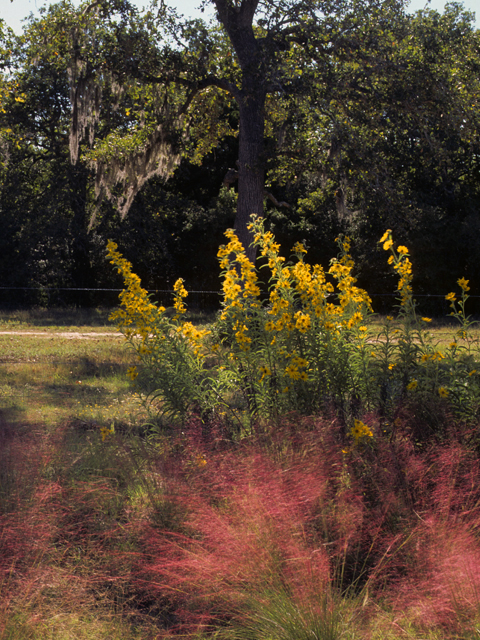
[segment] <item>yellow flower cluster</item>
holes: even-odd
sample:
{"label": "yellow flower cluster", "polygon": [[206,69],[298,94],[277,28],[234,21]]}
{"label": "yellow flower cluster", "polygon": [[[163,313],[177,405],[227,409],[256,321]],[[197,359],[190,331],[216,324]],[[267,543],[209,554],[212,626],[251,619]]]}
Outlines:
{"label": "yellow flower cluster", "polygon": [[372,430],[364,423],[361,420],[355,419],[354,424],[350,431],[350,435],[354,438],[356,445],[362,438],[372,438],[373,434]]}
{"label": "yellow flower cluster", "polygon": [[436,361],[440,362],[441,360],[445,358],[445,356],[439,351],[434,351],[436,352],[431,352],[425,353],[421,355],[420,360],[422,363],[430,361],[434,362]]}
{"label": "yellow flower cluster", "polygon": [[[184,337],[192,348],[195,356],[200,356],[204,357],[205,354],[201,351],[204,344],[204,340],[211,332],[205,329],[199,330],[190,322],[184,322],[183,324],[177,327],[177,333]],[[211,349],[214,351],[217,349]]]}
{"label": "yellow flower cluster", "polygon": [[400,277],[397,287],[401,297],[401,304],[404,305],[412,298],[412,288],[411,284],[412,276],[412,263],[404,254],[401,259],[394,265],[394,268],[398,273]]}
{"label": "yellow flower cluster", "polygon": [[[142,288],[139,277],[133,273],[131,264],[118,252],[116,243],[108,242],[107,247],[107,256],[123,277],[125,284],[125,288],[120,295],[120,308],[113,313],[110,317],[134,348],[141,361],[150,362],[152,358],[158,360],[163,358],[173,342],[177,340],[185,341],[195,357],[202,359],[205,357],[204,348],[204,338],[211,333],[206,330],[198,330],[189,322],[178,323],[179,318],[187,311],[183,301],[188,295],[182,279],[178,279],[174,286],[174,308],[176,312],[172,323],[165,315],[165,307],[157,306],[151,302],[147,291]],[[135,381],[138,376],[137,366],[133,366],[128,369],[127,374],[131,380]]]}
{"label": "yellow flower cluster", "polygon": [[[370,341],[366,318],[371,310],[371,301],[366,292],[356,286],[349,237],[338,238],[340,253],[327,270],[305,262],[306,248],[299,242],[293,248],[294,259],[286,262],[272,233],[265,231],[261,218],[254,218],[250,227],[261,262],[270,272],[268,293],[262,294],[257,270],[232,229],[226,232],[227,244],[221,246],[218,253],[223,279],[223,307],[219,322],[214,329],[215,339],[206,339],[211,331],[199,329],[180,318],[186,313],[185,299],[188,294],[181,278],[174,285],[174,318],[170,320],[164,309],[153,304],[131,267],[112,242],[108,243],[108,257],[124,278],[125,290],[120,294],[121,308],[111,316],[135,350],[142,364],[140,372],[152,372],[141,383],[154,380],[161,390],[157,397],[174,413],[185,413],[208,397],[208,402],[224,406],[231,401],[219,396],[218,389],[245,404],[244,411],[258,419],[261,411],[314,411],[320,404],[315,398],[338,397],[353,393],[369,402],[376,402],[379,375],[402,380],[402,389],[427,391],[427,387],[444,399],[449,393],[440,363],[452,357],[460,348],[455,340],[444,355],[424,337],[431,318],[421,317],[422,325],[411,324],[409,318],[416,318],[412,289],[412,266],[406,245],[395,248],[390,229],[379,240],[384,249],[390,252],[389,261],[398,275],[398,290],[401,300],[400,324],[392,325],[393,317],[387,316],[385,333],[387,346],[384,352]],[[349,433],[355,443],[374,437],[370,427],[357,418]],[[462,311],[470,287],[468,281],[461,277],[457,282],[463,293],[458,305]],[[140,373],[133,365],[127,372],[133,382]],[[447,295],[457,316],[455,293]],[[457,335],[465,339],[466,324]],[[217,375],[220,384],[211,391]],[[473,368],[468,376],[477,374]]]}
{"label": "yellow flower cluster", "polygon": [[224,295],[225,307],[234,306],[232,307],[243,306],[239,300],[239,296],[246,300],[252,298],[257,299],[260,294],[260,290],[258,286],[257,273],[253,264],[248,258],[245,253],[245,249],[236,236],[234,230],[228,229],[225,234],[229,241],[228,245],[222,245],[217,254],[220,260],[220,267],[225,270],[224,273],[223,291]]}
{"label": "yellow flower cluster", "polygon": [[[462,291],[462,300],[460,303],[460,307],[464,312],[464,305],[468,297],[467,293],[470,289],[469,285],[469,281],[464,278],[457,279],[457,283],[460,287]],[[456,294],[453,292],[451,292],[445,296],[445,299],[450,302],[450,306],[453,310],[450,315],[457,316],[458,314],[455,304],[457,302],[456,298]]]}
{"label": "yellow flower cluster", "polygon": [[293,380],[308,380],[308,375],[305,370],[308,366],[308,361],[301,357],[294,355],[291,359],[290,364],[286,367],[285,372],[286,376]]}
{"label": "yellow flower cluster", "polygon": [[151,302],[147,291],[142,288],[140,278],[132,272],[131,264],[117,251],[117,245],[110,240],[107,245],[107,256],[122,276],[126,287],[120,294],[121,307],[111,314],[110,319],[115,322],[128,340],[135,335],[140,335],[144,343],[152,332],[158,318],[165,310],[163,307],[157,307]]}
{"label": "yellow flower cluster", "polygon": [[[387,262],[393,265],[399,276],[399,280],[397,289],[400,294],[400,302],[402,307],[406,308],[413,304],[412,295],[413,292],[411,284],[412,280],[412,264],[408,256],[409,254],[407,247],[400,245],[395,252],[393,245],[392,233],[389,228],[378,242],[383,243],[383,250],[391,250],[391,254]],[[426,319],[427,323],[430,320]]]}
{"label": "yellow flower cluster", "polygon": [[241,350],[246,352],[250,350],[252,341],[251,337],[247,335],[248,328],[244,323],[243,325],[236,323],[234,328],[238,329],[235,333],[235,338],[237,343]]}
{"label": "yellow flower cluster", "polygon": [[103,426],[100,429],[101,437],[103,443],[108,437],[109,437],[113,435],[115,431],[114,429],[114,425],[112,424],[110,428]]}
{"label": "yellow flower cluster", "polygon": [[[285,259],[279,255],[279,245],[275,243],[272,234],[264,231],[255,219],[251,227],[255,230],[254,241],[259,248],[261,256],[267,258],[269,267],[272,272],[269,315],[275,319],[266,325],[267,330],[307,333],[319,322],[324,329],[337,331],[343,326],[349,328],[361,323],[364,317],[364,310],[371,310],[371,300],[365,291],[355,286],[356,281],[352,274],[354,263],[350,255],[350,238],[338,239],[341,250],[340,259],[334,259],[328,273],[336,280],[339,293],[339,305],[328,301],[329,296],[334,293],[334,286],[327,281],[325,272],[320,265],[312,266],[304,262],[303,256],[307,252],[301,243],[297,243],[293,249],[297,260],[296,264],[285,266]],[[298,303],[302,305],[298,312]]]}
{"label": "yellow flower cluster", "polygon": [[[251,227],[254,231],[254,242],[259,248],[260,256],[267,258],[267,263],[272,275],[271,279],[270,306],[268,313],[272,319],[265,325],[266,331],[287,332],[297,330],[301,333],[305,333],[310,330],[314,322],[314,318],[321,318],[325,316],[326,300],[329,294],[333,292],[333,286],[326,282],[325,273],[319,265],[312,267],[303,261],[303,255],[307,252],[301,243],[297,243],[293,249],[298,261],[295,265],[285,266],[285,259],[279,255],[279,245],[275,243],[272,232],[265,232],[255,219]],[[301,312],[296,310],[295,300],[300,300],[302,308]]]}
{"label": "yellow flower cluster", "polygon": [[228,229],[225,234],[229,241],[228,245],[222,245],[217,254],[220,260],[220,265],[223,270],[223,310],[221,315],[222,321],[230,317],[233,323],[233,329],[236,342],[241,351],[246,352],[250,350],[252,341],[249,331],[249,325],[253,318],[248,314],[248,309],[260,309],[259,299],[260,293],[256,269],[245,253],[245,249],[236,236],[234,230]]}
{"label": "yellow flower cluster", "polygon": [[133,382],[138,376],[138,371],[136,366],[132,366],[127,370],[127,374]]}
{"label": "yellow flower cluster", "polygon": [[295,327],[302,333],[306,333],[311,327],[311,321],[310,316],[300,311],[295,314]]}
{"label": "yellow flower cluster", "polygon": [[371,311],[371,299],[365,291],[355,286],[356,279],[352,275],[354,262],[350,255],[350,247],[351,243],[350,238],[346,237],[337,239],[341,249],[341,255],[339,259],[333,259],[328,273],[334,277],[337,281],[337,288],[339,291],[339,305],[334,309],[330,304],[328,308],[333,315],[346,317],[341,323],[349,329],[361,324],[364,318],[364,311]]}
{"label": "yellow flower cluster", "polygon": [[174,285],[174,303],[173,305],[177,313],[175,317],[177,319],[186,312],[186,307],[183,301],[183,299],[187,297],[188,293],[185,288],[183,279],[179,278]]}
{"label": "yellow flower cluster", "polygon": [[264,365],[262,366],[260,366],[259,370],[261,375],[260,380],[260,382],[262,382],[266,376],[270,376],[272,372],[271,373],[271,369],[268,366]]}

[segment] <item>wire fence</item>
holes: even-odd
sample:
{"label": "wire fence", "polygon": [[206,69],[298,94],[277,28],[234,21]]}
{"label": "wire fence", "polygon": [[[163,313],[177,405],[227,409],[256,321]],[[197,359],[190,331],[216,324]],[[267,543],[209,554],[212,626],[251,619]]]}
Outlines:
{"label": "wire fence", "polygon": [[[20,307],[45,306],[108,307],[114,307],[118,305],[118,297],[123,289],[119,288],[54,287],[24,287],[0,286],[0,308],[9,309]],[[213,311],[219,308],[222,300],[222,291],[194,289],[188,291],[188,308],[203,311]],[[445,300],[445,294],[429,293],[413,295],[418,304],[419,312],[438,316],[447,315],[450,311],[449,302]],[[398,293],[369,293],[375,313],[387,313],[394,309],[398,299]],[[153,301],[167,307],[172,305],[174,292],[172,289],[151,289],[147,291],[151,296]],[[480,295],[471,295],[467,311],[474,315],[480,315]]]}
{"label": "wire fence", "polygon": [[[124,290],[120,288],[55,287],[8,287],[0,286],[0,308],[6,309],[19,307],[43,306],[47,307],[60,306],[93,307],[97,306],[106,307],[116,307],[119,303],[118,295]],[[189,308],[208,311],[219,309],[222,295],[220,291],[205,290],[189,290],[188,302]],[[149,289],[148,291],[153,301],[167,307],[173,304],[174,291],[170,289]]]}

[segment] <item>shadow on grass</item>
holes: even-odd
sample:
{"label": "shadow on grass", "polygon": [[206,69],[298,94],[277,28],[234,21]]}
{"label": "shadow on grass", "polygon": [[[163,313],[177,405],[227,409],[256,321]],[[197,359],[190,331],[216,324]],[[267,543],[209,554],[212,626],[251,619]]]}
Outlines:
{"label": "shadow on grass", "polygon": [[[112,327],[109,317],[116,306],[109,308],[39,308],[19,310],[0,310],[0,323],[7,323],[12,326],[19,325],[35,327]],[[187,316],[188,320],[194,324],[206,324],[213,321],[217,312],[194,309],[188,309]]]}
{"label": "shadow on grass", "polygon": [[77,401],[88,405],[92,403],[100,405],[112,402],[112,390],[100,384],[77,383],[73,382],[71,383],[56,383],[43,385],[37,390],[37,394],[44,397],[55,398],[58,403],[62,405],[68,404]]}
{"label": "shadow on grass", "polygon": [[59,327],[84,326],[99,327],[112,326],[108,319],[112,311],[112,308],[35,308],[37,309],[7,311],[9,310],[0,310],[0,321],[7,322],[13,325],[18,324],[41,327],[55,326]]}
{"label": "shadow on grass", "polygon": [[6,513],[13,512],[29,499],[33,493],[43,464],[43,450],[32,434],[31,426],[23,421],[23,411],[14,407],[0,410],[0,515]]}
{"label": "shadow on grass", "polygon": [[3,445],[5,440],[10,438],[19,433],[17,426],[16,425],[21,419],[24,413],[23,409],[15,405],[10,407],[0,409],[0,449]]}
{"label": "shadow on grass", "polygon": [[71,372],[75,374],[78,378],[106,377],[120,375],[125,375],[126,371],[126,367],[125,363],[121,363],[110,360],[103,361],[87,356],[83,356],[74,359],[69,362],[68,366]]}

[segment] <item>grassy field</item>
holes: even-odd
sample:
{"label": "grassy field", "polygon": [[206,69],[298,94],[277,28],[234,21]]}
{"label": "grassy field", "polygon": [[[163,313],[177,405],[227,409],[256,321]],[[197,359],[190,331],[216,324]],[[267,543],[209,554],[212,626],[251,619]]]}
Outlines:
{"label": "grassy field", "polygon": [[[448,439],[415,446],[409,437],[409,417],[399,414],[395,438],[381,440],[382,419],[372,415],[369,422],[377,435],[375,444],[353,447],[339,441],[337,419],[288,416],[267,437],[231,442],[221,433],[205,433],[196,415],[181,433],[151,437],[140,428],[146,417],[125,372],[133,359],[103,311],[41,311],[0,313],[0,640],[147,640],[185,637],[233,640],[448,639],[473,640],[480,637],[480,472],[478,446],[463,446],[462,425],[453,425]],[[448,345],[452,327],[433,325],[434,338]]]}
{"label": "grassy field", "polygon": [[0,396],[4,415],[12,423],[25,426],[41,424],[52,430],[66,420],[97,421],[100,426],[114,418],[120,419],[119,404],[127,405],[132,397],[125,375],[129,354],[123,347],[121,336],[108,323],[108,312],[80,312],[77,317],[71,312],[60,311],[40,311],[3,314],[0,319]]}

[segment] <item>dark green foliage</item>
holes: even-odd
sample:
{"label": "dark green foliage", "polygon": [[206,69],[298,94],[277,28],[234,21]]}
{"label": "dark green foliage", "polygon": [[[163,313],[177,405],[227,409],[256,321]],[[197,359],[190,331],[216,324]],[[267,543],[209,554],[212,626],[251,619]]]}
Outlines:
{"label": "dark green foliage", "polygon": [[[77,11],[61,1],[28,25],[24,36],[14,39],[4,27],[0,45],[0,159],[0,284],[9,290],[0,290],[0,305],[115,304],[116,295],[61,289],[115,288],[119,283],[104,265],[104,248],[108,237],[114,240],[149,289],[169,290],[177,277],[184,277],[188,290],[213,291],[218,289],[217,249],[226,228],[234,226],[237,186],[222,191],[222,180],[238,159],[238,104],[229,98],[228,87],[240,86],[240,73],[226,32],[197,23],[180,23],[173,13],[162,14],[159,22],[129,9],[128,3],[100,2],[101,23],[82,7]],[[265,219],[287,253],[298,239],[308,246],[311,260],[326,266],[340,232],[353,237],[359,284],[371,292],[376,311],[391,309],[394,297],[377,295],[392,292],[392,279],[375,244],[386,228],[391,228],[399,242],[408,245],[415,268],[414,290],[425,314],[445,313],[444,297],[459,276],[470,279],[474,295],[480,283],[479,174],[479,37],[469,13],[456,4],[448,5],[443,15],[429,10],[407,17],[399,3],[370,3],[368,9],[351,0],[314,28],[306,19],[301,36],[297,22],[293,40],[272,32],[265,16],[259,17],[257,30],[266,29],[265,53],[269,66],[265,78],[272,82],[265,108],[266,123],[263,156],[267,191],[290,206],[277,207],[265,198]],[[96,199],[93,170],[95,162],[142,144],[155,126],[180,113],[196,75],[205,83],[212,74],[225,79],[225,86],[212,86],[189,103],[187,119],[169,129],[170,141],[183,157],[171,178],[153,178],[140,190],[122,223],[112,203]],[[71,165],[69,144],[72,102],[68,67],[71,63],[71,44],[64,35],[84,20],[85,26],[78,39],[88,82],[103,78],[102,109],[95,125],[98,144],[90,151],[87,138],[80,144],[78,163]],[[163,37],[177,26],[186,50],[172,48]],[[217,298],[210,294],[197,304],[215,307]],[[180,70],[186,81],[174,84],[165,78],[177,78]],[[471,311],[479,311],[473,297]]]}

